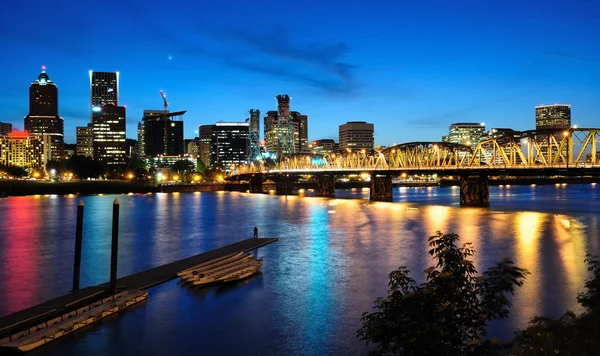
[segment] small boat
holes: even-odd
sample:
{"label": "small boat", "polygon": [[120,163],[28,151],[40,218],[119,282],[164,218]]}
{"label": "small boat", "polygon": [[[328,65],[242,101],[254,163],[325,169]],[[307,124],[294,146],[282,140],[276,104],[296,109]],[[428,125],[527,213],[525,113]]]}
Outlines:
{"label": "small boat", "polygon": [[5,350],[27,352],[81,328],[91,324],[109,315],[111,315],[129,306],[146,299],[148,294],[147,290],[142,291],[126,291],[110,297],[106,298],[73,312],[62,315],[54,319],[54,324],[51,320],[39,325],[35,328],[31,328],[10,336],[8,342],[0,344],[0,353]]}
{"label": "small boat", "polygon": [[262,263],[261,263],[257,266],[248,268],[226,276],[221,278],[216,282],[230,282],[240,280],[250,276],[254,274],[262,267]]}
{"label": "small boat", "polygon": [[181,280],[187,280],[192,279],[199,275],[213,272],[232,267],[239,264],[245,263],[252,259],[254,255],[246,255],[239,259],[225,263],[221,263],[217,265],[213,265],[202,268],[192,271],[190,271],[185,274],[181,275]]}
{"label": "small boat", "polygon": [[233,268],[221,271],[215,274],[205,274],[196,278],[192,282],[193,285],[201,285],[210,283],[218,281],[231,275],[235,275],[240,272],[250,269],[258,268],[262,265],[262,261],[251,261],[251,262],[234,267]]}
{"label": "small boat", "polygon": [[229,261],[233,261],[238,258],[242,258],[243,252],[238,252],[240,253],[235,253],[224,256],[195,266],[189,268],[184,270],[177,273],[177,276],[181,276],[184,275],[189,274],[197,270],[210,266],[218,265],[225,262]]}

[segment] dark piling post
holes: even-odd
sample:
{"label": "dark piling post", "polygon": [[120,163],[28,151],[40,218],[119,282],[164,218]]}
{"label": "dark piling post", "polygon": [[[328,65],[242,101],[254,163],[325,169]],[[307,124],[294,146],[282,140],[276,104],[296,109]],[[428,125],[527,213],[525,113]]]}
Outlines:
{"label": "dark piling post", "polygon": [[118,249],[118,239],[119,217],[119,210],[120,204],[118,199],[115,199],[113,203],[113,210],[112,233],[111,256],[110,283],[110,294],[115,294],[116,292],[117,275]]}
{"label": "dark piling post", "polygon": [[80,282],[81,255],[82,245],[82,235],[83,223],[84,209],[84,205],[83,201],[79,201],[77,210],[76,233],[75,249],[74,258],[73,283],[72,290],[73,292],[79,290]]}

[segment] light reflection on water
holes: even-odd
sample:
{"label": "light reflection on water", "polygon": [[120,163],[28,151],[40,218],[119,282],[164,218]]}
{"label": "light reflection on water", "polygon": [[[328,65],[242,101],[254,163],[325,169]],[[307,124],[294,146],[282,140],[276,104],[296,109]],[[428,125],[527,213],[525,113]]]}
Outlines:
{"label": "light reflection on water", "polygon": [[[395,190],[395,203],[368,203],[364,200],[306,198],[240,193],[162,194],[80,197],[86,204],[82,269],[82,286],[93,285],[106,281],[109,275],[111,204],[116,196],[121,202],[120,253],[119,276],[127,275],[252,236],[252,228],[258,225],[260,236],[279,236],[280,241],[258,250],[258,256],[265,258],[262,274],[228,287],[201,289],[182,286],[173,281],[151,289],[149,300],[131,311],[105,321],[101,325],[44,347],[35,353],[60,355],[95,353],[172,354],[197,352],[231,354],[363,354],[366,350],[355,338],[361,313],[370,309],[374,299],[387,293],[387,273],[401,265],[409,266],[416,280],[423,281],[422,271],[431,264],[426,238],[437,230],[458,232],[461,243],[472,242],[477,252],[474,262],[480,271],[508,256],[532,273],[514,298],[515,309],[511,320],[492,324],[491,333],[506,338],[535,314],[557,316],[567,309],[576,309],[575,296],[581,289],[587,272],[583,261],[587,252],[599,254],[598,220],[594,186],[564,186],[491,188],[493,209],[455,207],[459,191],[451,188],[412,189],[404,188]],[[0,316],[67,292],[71,284],[74,219],[78,198],[33,196],[0,199],[0,262]],[[337,191],[340,197],[369,195],[367,190]]]}

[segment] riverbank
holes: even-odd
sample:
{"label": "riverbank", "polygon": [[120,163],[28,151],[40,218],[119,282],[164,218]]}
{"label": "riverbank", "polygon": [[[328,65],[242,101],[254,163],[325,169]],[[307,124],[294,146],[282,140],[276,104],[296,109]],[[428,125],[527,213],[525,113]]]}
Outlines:
{"label": "riverbank", "polygon": [[116,181],[85,181],[55,182],[25,181],[17,180],[0,180],[0,192],[3,192],[10,196],[42,195],[51,194],[61,195],[74,194],[82,195],[105,194],[149,193],[160,191],[160,189],[151,184]]}

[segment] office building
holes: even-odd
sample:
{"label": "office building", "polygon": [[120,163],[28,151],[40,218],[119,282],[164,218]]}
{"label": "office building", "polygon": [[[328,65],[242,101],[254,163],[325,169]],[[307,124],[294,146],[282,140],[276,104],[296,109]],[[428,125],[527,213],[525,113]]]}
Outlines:
{"label": "office building", "polygon": [[210,156],[211,166],[216,167],[220,167],[226,171],[230,171],[234,165],[235,166],[246,163],[248,152],[249,122],[219,122],[214,125],[212,129]]}
{"label": "office building", "polygon": [[361,121],[353,121],[339,126],[339,146],[340,150],[363,150],[361,149],[370,150],[374,148],[374,124]]}
{"label": "office building", "polygon": [[211,167],[211,143],[213,132],[215,125],[199,125],[199,130],[198,157],[206,167]]}
{"label": "office building", "polygon": [[[286,136],[284,131],[287,131],[287,127],[280,127],[278,118],[279,116],[279,111],[268,111],[266,116],[264,118],[264,136],[267,152],[277,153],[280,149],[280,138]],[[294,152],[288,152],[282,151],[283,154],[294,153],[310,153],[311,149],[308,142],[308,116],[295,111],[290,112],[291,119],[291,123],[293,131],[294,148]]]}
{"label": "office building", "polygon": [[339,144],[334,141],[334,139],[320,139],[322,140],[318,140],[312,141],[312,153],[324,155],[334,153],[338,151],[339,149]]}
{"label": "office building", "polygon": [[555,105],[544,105],[535,107],[536,117],[536,130],[549,129],[569,129],[571,126],[571,105],[553,104]]}
{"label": "office building", "polygon": [[246,120],[249,121],[249,132],[248,155],[248,161],[251,162],[255,161],[260,158],[261,154],[260,143],[260,110],[249,109],[250,117]]}
{"label": "office building", "polygon": [[469,146],[476,147],[485,135],[485,123],[455,123],[449,126],[449,135],[443,137],[442,141],[447,142],[465,145]]}
{"label": "office building", "polygon": [[76,154],[79,155],[93,158],[94,149],[93,146],[93,127],[91,123],[86,126],[80,127],[76,127]]}
{"label": "office building", "polygon": [[110,105],[94,106],[92,119],[93,141],[93,158],[101,161],[109,165],[122,165],[126,163],[126,111],[125,107]]}
{"label": "office building", "polygon": [[0,136],[4,136],[9,135],[10,132],[12,132],[12,124],[10,123],[4,123],[0,122]]}
{"label": "office building", "polygon": [[172,156],[185,155],[183,131],[184,132],[182,117],[186,111],[182,111],[170,113],[169,111],[161,110],[145,110],[142,120],[143,126],[143,144],[145,157]]}
{"label": "office building", "polygon": [[0,136],[0,166],[6,167],[11,166],[22,167],[28,169],[44,169],[46,163],[43,156],[43,144],[40,136],[31,135],[27,132],[12,132],[8,135],[4,136]]}
{"label": "office building", "polygon": [[90,83],[90,107],[103,106],[107,105],[118,106],[119,80],[119,72],[96,72],[91,70],[89,71]]}
{"label": "office building", "polygon": [[139,122],[137,128],[138,141],[137,142],[137,155],[140,159],[141,158],[145,157],[145,146],[144,139],[145,131],[144,124],[143,122]]}
{"label": "office building", "polygon": [[188,139],[184,140],[185,144],[184,147],[184,151],[185,155],[196,158],[198,156],[199,138],[197,137],[193,139]]}
{"label": "office building", "polygon": [[51,81],[45,70],[45,66],[36,80],[31,85],[29,91],[29,113],[24,119],[24,129],[32,135],[48,135],[47,144],[47,149],[49,153],[48,158],[52,160],[60,160],[63,158],[64,132],[64,120],[59,116],[58,105],[58,89],[55,83]]}

